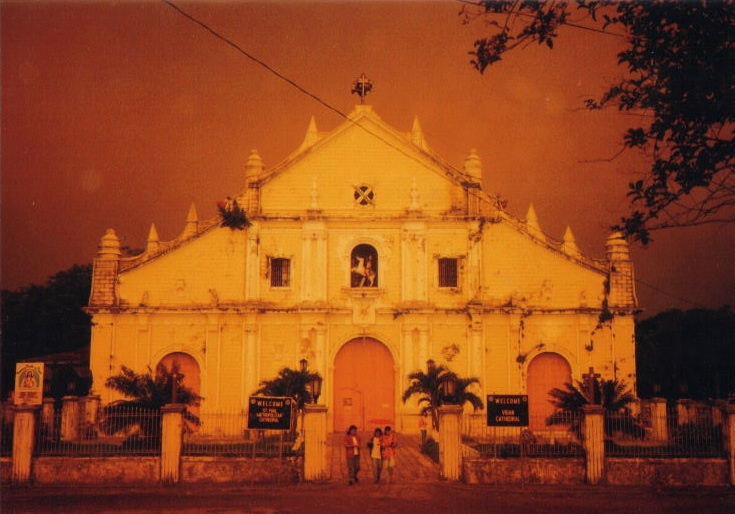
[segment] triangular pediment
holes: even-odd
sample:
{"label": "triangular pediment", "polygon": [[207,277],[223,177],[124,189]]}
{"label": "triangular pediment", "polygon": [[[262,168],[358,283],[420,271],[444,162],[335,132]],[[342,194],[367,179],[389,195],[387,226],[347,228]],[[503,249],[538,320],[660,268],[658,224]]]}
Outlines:
{"label": "triangular pediment", "polygon": [[479,187],[470,176],[443,161],[429,150],[416,120],[410,132],[400,132],[382,120],[370,106],[357,106],[345,122],[327,134],[319,134],[312,119],[305,141],[294,154],[262,175],[259,180],[260,210],[263,216],[283,214],[295,211],[319,210],[325,213],[345,213],[363,209],[370,209],[388,214],[417,210],[440,213],[462,211],[466,187]]}

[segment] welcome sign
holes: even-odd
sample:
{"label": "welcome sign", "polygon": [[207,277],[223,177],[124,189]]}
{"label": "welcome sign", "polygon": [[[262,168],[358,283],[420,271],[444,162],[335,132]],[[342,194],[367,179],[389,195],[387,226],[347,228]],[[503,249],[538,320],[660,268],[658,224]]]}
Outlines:
{"label": "welcome sign", "polygon": [[514,427],[521,427],[529,425],[528,404],[528,395],[487,395],[487,426]]}
{"label": "welcome sign", "polygon": [[248,429],[290,430],[291,424],[292,402],[294,401],[289,397],[250,397],[249,403],[248,424]]}

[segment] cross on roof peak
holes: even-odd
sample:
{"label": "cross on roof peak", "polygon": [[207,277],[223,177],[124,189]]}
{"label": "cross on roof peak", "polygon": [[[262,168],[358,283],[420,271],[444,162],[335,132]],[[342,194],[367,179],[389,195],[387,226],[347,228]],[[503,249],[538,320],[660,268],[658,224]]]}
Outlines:
{"label": "cross on roof peak", "polygon": [[364,73],[362,73],[361,76],[356,79],[353,84],[352,94],[358,94],[360,97],[360,103],[363,104],[366,96],[371,91],[373,86],[372,82],[368,79]]}

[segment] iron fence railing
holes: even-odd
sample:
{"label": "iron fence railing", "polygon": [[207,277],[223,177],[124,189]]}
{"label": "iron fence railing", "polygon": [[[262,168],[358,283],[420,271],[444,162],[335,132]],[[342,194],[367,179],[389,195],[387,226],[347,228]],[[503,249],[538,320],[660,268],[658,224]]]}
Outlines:
{"label": "iron fence railing", "polygon": [[285,431],[247,429],[247,414],[240,412],[216,412],[200,415],[200,425],[184,432],[182,455],[191,456],[209,456],[254,458],[258,457],[273,458],[282,458],[299,454],[303,451],[303,441],[297,438],[297,432]]}
{"label": "iron fence railing", "polygon": [[463,443],[482,456],[489,457],[508,458],[525,456],[554,458],[561,457],[578,457],[584,454],[577,434],[581,416],[574,414],[570,414],[563,416],[558,416],[553,424],[546,424],[546,417],[531,417],[528,426],[518,427],[507,427],[487,426],[486,415],[464,415],[463,420]]}
{"label": "iron fence railing", "polygon": [[100,409],[98,424],[85,423],[83,418],[79,416],[75,419],[66,418],[60,410],[55,410],[49,420],[41,420],[36,424],[35,445],[34,453],[38,456],[50,456],[54,455],[77,456],[151,455],[159,455],[161,451],[161,414],[159,410],[144,409],[131,407],[126,409],[117,409],[114,414],[107,414],[104,409]]}
{"label": "iron fence railing", "polygon": [[605,454],[609,457],[633,457],[680,458],[690,457],[715,458],[725,456],[722,421],[720,417],[713,417],[711,409],[694,409],[684,415],[679,407],[672,407],[657,415],[648,410],[642,410],[641,416],[635,417],[624,414],[605,414]]}

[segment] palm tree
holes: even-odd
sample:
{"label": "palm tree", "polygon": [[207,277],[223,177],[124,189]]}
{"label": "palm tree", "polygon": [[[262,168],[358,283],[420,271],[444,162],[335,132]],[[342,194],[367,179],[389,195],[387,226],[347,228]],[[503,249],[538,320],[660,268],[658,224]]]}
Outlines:
{"label": "palm tree", "polygon": [[[462,405],[470,403],[474,410],[483,409],[483,402],[477,395],[468,389],[472,384],[479,384],[479,379],[473,377],[469,378],[461,378],[454,372],[443,365],[436,365],[431,359],[427,364],[427,372],[417,370],[408,375],[410,384],[401,397],[404,404],[414,396],[418,396],[418,402],[421,416],[430,415],[432,420],[432,428],[438,431],[439,425],[437,408],[444,403],[451,403]],[[455,391],[453,401],[447,399],[444,395],[445,385],[449,380],[453,380],[455,384]]]}
{"label": "palm tree", "polygon": [[[289,397],[293,399],[297,410],[303,414],[305,405],[315,400],[311,385],[316,380],[321,380],[322,378],[318,372],[309,372],[303,364],[301,370],[294,370],[287,367],[282,368],[274,379],[261,381],[260,386],[254,393],[257,396]],[[292,425],[292,432],[296,427]]]}
{"label": "palm tree", "polygon": [[[185,404],[185,406],[197,405],[203,398],[183,384],[184,376],[180,371],[179,363],[174,361],[169,370],[164,363],[159,363],[154,375],[149,367],[147,373],[139,374],[123,365],[120,373],[108,378],[105,385],[131,399],[114,402],[104,407],[104,418],[100,427],[105,434],[113,434],[132,427],[138,426],[143,437],[160,439],[161,431],[161,408],[165,405],[173,403]],[[185,407],[183,414],[187,428],[200,425],[200,419]]]}
{"label": "palm tree", "polygon": [[640,425],[633,417],[628,406],[636,400],[635,395],[627,387],[624,381],[615,379],[613,380],[594,380],[591,394],[587,385],[580,381],[576,381],[576,385],[569,383],[564,384],[564,388],[555,388],[548,392],[552,398],[551,402],[558,410],[546,420],[546,425],[563,424],[570,424],[570,430],[579,436],[581,432],[580,417],[575,414],[581,413],[583,405],[592,404],[600,405],[605,411],[605,435],[611,435],[616,430],[620,430],[631,435],[642,437],[643,431]]}

